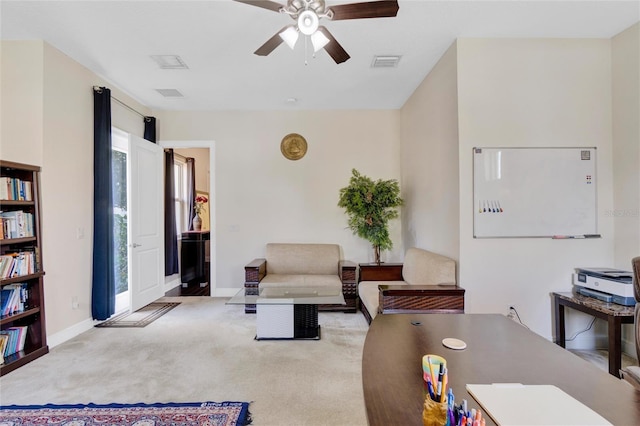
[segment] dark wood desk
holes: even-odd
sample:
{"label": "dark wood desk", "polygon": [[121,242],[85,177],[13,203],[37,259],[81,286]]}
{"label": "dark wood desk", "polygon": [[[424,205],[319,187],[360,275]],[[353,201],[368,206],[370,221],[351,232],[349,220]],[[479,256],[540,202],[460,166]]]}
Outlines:
{"label": "dark wood desk", "polygon": [[601,301],[594,298],[568,292],[566,293],[558,293],[554,292],[552,295],[554,299],[556,344],[564,348],[566,344],[564,307],[569,307],[607,321],[608,325],[608,349],[609,373],[616,377],[620,377],[619,373],[621,366],[622,353],[621,336],[621,324],[632,324],[634,321],[634,307],[629,307]]}
{"label": "dark wood desk", "polygon": [[[453,389],[457,403],[466,398],[471,409],[480,407],[465,389],[465,384],[486,384],[504,382],[554,385],[591,408],[615,425],[640,425],[640,393],[627,383],[610,375],[584,360],[501,315],[495,314],[398,314],[394,315],[378,315],[371,324],[364,344],[362,368],[364,398],[369,425],[422,425],[422,412],[424,399],[421,361],[424,354],[436,354],[446,358],[449,371],[449,385]],[[465,350],[457,351],[445,348],[441,342],[446,336],[464,340],[468,345]],[[488,425],[495,424],[486,415]],[[411,325],[417,320],[422,325]]]}

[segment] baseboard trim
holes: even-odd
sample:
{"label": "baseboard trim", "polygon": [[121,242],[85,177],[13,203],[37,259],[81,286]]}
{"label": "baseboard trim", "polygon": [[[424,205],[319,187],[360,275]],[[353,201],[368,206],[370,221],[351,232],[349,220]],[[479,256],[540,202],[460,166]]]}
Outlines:
{"label": "baseboard trim", "polygon": [[163,289],[165,293],[175,288],[176,287],[181,285],[181,282],[180,277],[177,273],[173,275],[165,278],[164,288]]}
{"label": "baseboard trim", "polygon": [[47,343],[50,348],[52,348],[69,340],[93,328],[95,322],[91,319],[87,319],[83,321],[65,329],[57,333],[47,336]]}
{"label": "baseboard trim", "polygon": [[222,298],[227,297],[231,297],[238,293],[241,289],[236,287],[237,288],[212,288],[211,291],[211,297],[218,297]]}

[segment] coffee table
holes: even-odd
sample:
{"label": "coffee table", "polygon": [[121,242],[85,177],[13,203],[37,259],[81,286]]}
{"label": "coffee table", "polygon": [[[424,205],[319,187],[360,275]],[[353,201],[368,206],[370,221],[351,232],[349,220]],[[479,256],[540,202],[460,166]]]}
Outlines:
{"label": "coffee table", "polygon": [[332,289],[313,287],[278,287],[274,288],[260,288],[258,294],[249,294],[256,289],[242,289],[226,303],[239,305],[256,304],[256,340],[271,339],[296,339],[319,340],[321,336],[320,327],[318,323],[318,305],[331,304],[347,304],[340,289]]}

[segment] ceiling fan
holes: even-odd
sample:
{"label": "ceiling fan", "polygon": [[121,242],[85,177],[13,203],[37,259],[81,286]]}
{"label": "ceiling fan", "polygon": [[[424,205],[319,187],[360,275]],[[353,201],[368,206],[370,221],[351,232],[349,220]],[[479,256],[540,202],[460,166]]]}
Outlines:
{"label": "ceiling fan", "polygon": [[390,17],[396,17],[399,8],[397,0],[383,0],[337,5],[326,7],[324,0],[288,0],[286,5],[270,0],[235,0],[235,1],[290,15],[297,23],[293,25],[286,26],[268,40],[254,52],[258,56],[267,56],[284,41],[293,50],[300,33],[310,37],[314,52],[323,48],[337,64],[347,61],[351,57],[325,27],[319,24],[320,19],[325,18],[334,21],[339,20]]}

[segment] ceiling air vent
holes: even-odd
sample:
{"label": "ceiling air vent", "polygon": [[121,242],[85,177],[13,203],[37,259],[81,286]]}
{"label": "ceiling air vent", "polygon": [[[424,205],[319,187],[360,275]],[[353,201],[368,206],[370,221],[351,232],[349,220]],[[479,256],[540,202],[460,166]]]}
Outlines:
{"label": "ceiling air vent", "polygon": [[176,89],[155,89],[158,93],[165,97],[177,98],[181,98],[185,96],[184,95]]}
{"label": "ceiling air vent", "polygon": [[176,55],[151,55],[151,58],[158,64],[159,68],[164,69],[188,69],[188,67],[184,61],[180,57]]}
{"label": "ceiling air vent", "polygon": [[374,56],[371,66],[373,68],[396,68],[400,59],[400,56],[395,55],[393,56]]}

